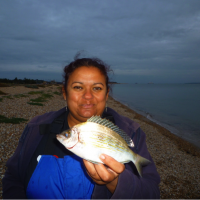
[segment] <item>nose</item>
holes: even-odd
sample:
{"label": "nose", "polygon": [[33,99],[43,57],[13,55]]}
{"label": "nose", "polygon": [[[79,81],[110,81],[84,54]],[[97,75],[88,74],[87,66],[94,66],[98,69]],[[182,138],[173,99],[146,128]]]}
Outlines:
{"label": "nose", "polygon": [[93,97],[92,91],[90,89],[86,89],[83,96],[84,96],[85,99],[92,99]]}

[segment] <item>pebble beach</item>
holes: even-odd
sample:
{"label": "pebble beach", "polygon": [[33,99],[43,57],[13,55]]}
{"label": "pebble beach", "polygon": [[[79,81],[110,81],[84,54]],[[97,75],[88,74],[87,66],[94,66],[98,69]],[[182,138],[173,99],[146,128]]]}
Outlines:
{"label": "pebble beach", "polygon": [[[166,129],[160,126],[115,100],[110,96],[107,103],[107,106],[112,108],[120,114],[129,118],[139,123],[142,129],[146,134],[146,141],[148,149],[156,165],[159,175],[160,173],[161,180],[160,187],[161,199],[200,199],[200,149],[194,146],[188,142],[171,133]],[[66,104],[61,94],[61,85],[48,85],[44,87],[40,87],[36,89],[23,86],[0,87],[0,90],[6,94],[0,95],[0,115],[10,118],[22,118],[27,120],[20,123],[21,124],[3,123],[0,122],[0,178],[2,180],[6,169],[6,162],[13,154],[18,144],[18,141],[26,125],[33,117],[52,111],[56,111],[66,106]],[[40,97],[42,93],[52,95],[42,103],[42,106],[29,104],[32,101]],[[0,198],[2,198],[2,181],[0,183]]]}

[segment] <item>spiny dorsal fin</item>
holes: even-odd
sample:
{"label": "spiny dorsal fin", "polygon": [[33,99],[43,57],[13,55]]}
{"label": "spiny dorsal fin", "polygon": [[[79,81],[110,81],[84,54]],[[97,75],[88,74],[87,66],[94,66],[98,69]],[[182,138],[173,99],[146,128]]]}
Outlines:
{"label": "spiny dorsal fin", "polygon": [[88,122],[92,122],[97,123],[99,124],[107,127],[118,133],[126,142],[129,145],[127,146],[134,147],[134,144],[132,140],[127,134],[128,133],[126,133],[113,123],[110,121],[106,119],[103,119],[99,116],[93,116],[86,121]]}

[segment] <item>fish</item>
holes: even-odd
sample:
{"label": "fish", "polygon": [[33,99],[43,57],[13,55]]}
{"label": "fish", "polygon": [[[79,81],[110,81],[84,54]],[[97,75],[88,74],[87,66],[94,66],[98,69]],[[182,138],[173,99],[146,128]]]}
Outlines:
{"label": "fish", "polygon": [[62,144],[70,151],[82,158],[86,160],[95,164],[103,163],[99,157],[102,153],[110,156],[119,162],[124,163],[133,162],[140,176],[142,177],[142,166],[152,163],[147,159],[133,152],[129,147],[134,147],[134,144],[132,140],[128,135],[128,134],[121,129],[113,123],[105,118],[103,119],[99,116],[93,116],[85,122],[80,123],[74,126],[70,129],[66,130],[61,133],[56,135],[57,140]]}

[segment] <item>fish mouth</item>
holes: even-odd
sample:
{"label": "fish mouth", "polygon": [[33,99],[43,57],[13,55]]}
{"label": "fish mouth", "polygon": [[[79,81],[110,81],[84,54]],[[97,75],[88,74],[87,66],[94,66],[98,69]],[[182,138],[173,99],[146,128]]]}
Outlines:
{"label": "fish mouth", "polygon": [[64,135],[58,134],[56,136],[57,140],[63,144],[66,138]]}
{"label": "fish mouth", "polygon": [[65,139],[66,138],[62,135],[61,134],[57,134],[56,137],[59,141],[60,139],[60,141]]}

